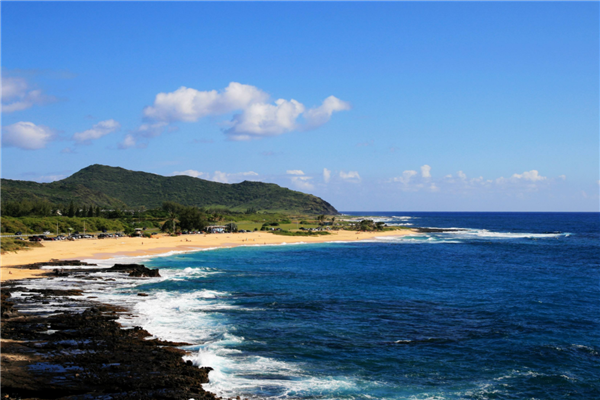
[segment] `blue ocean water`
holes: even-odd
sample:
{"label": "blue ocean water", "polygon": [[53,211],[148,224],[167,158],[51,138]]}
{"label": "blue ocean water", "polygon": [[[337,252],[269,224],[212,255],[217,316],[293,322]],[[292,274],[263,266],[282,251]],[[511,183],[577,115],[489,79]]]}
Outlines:
{"label": "blue ocean water", "polygon": [[[129,324],[142,326],[161,339],[191,342],[189,359],[199,366],[213,366],[207,389],[224,396],[281,399],[600,399],[600,213],[373,213],[347,213],[355,216],[370,215],[388,223],[416,227],[466,228],[456,232],[419,234],[409,237],[382,237],[376,240],[360,242],[243,247],[171,255],[150,260],[144,264],[161,269],[163,279],[136,283],[117,290],[112,298],[130,302],[137,315]],[[140,290],[149,294],[148,298],[135,296]]]}

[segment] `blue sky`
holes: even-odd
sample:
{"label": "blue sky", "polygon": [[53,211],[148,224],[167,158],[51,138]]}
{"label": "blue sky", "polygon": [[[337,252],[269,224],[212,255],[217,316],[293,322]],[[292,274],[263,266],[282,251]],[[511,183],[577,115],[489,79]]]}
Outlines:
{"label": "blue sky", "polygon": [[167,175],[184,174],[227,183],[260,180],[318,195],[344,211],[599,211],[599,6],[597,2],[501,2],[344,3],[66,2],[2,2],[2,178],[47,182],[63,178],[93,163]]}

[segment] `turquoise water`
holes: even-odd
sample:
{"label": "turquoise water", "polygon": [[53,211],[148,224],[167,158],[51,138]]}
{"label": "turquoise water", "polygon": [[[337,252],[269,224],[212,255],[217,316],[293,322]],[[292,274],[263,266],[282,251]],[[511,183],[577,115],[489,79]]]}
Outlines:
{"label": "turquoise water", "polygon": [[[139,317],[128,323],[141,325],[159,338],[192,342],[190,360],[200,366],[212,366],[211,383],[204,387],[221,395],[269,398],[318,399],[600,399],[600,267],[600,214],[518,213],[377,213],[386,223],[412,226],[468,228],[461,232],[416,235],[408,238],[386,237],[366,242],[247,247],[206,251],[155,258],[144,264],[161,269],[161,281],[143,281],[117,290],[112,298],[128,300]],[[135,296],[140,290],[149,294],[148,298]]]}

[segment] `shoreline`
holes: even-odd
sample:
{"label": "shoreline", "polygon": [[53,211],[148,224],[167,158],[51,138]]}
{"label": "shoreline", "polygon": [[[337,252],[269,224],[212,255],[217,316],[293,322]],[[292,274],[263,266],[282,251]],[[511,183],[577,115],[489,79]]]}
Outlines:
{"label": "shoreline", "polygon": [[354,242],[384,236],[404,236],[418,233],[413,229],[401,229],[393,231],[373,232],[335,231],[329,235],[315,236],[284,236],[262,231],[243,233],[169,236],[161,235],[151,238],[132,238],[128,237],[100,239],[81,239],[75,242],[67,241],[46,241],[42,243],[44,247],[2,254],[0,269],[0,283],[25,279],[42,277],[52,271],[26,268],[31,264],[48,262],[54,260],[106,260],[118,257],[153,257],[174,252],[190,252],[221,248],[229,248],[241,246],[257,246],[291,244],[301,244],[337,242]]}
{"label": "shoreline", "polygon": [[[1,360],[3,397],[9,399],[32,398],[46,399],[79,397],[94,398],[153,398],[157,397],[178,399],[219,400],[214,394],[203,389],[203,385],[209,382],[208,374],[213,368],[193,364],[182,359],[188,352],[180,347],[190,344],[156,339],[149,332],[137,326],[126,328],[118,322],[118,317],[132,312],[126,307],[96,300],[86,292],[87,283],[83,281],[74,286],[47,288],[23,287],[18,280],[2,284],[2,315]],[[76,275],[84,279],[90,273],[81,269]],[[109,285],[114,279],[105,276],[98,279]],[[122,272],[125,277],[129,272],[126,268],[112,272]],[[142,269],[146,273],[159,270]]]}

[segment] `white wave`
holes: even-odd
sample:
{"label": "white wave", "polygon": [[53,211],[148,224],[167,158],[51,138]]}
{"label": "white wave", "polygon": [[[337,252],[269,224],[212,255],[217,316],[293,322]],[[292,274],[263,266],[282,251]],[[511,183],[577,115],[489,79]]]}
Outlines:
{"label": "white wave", "polygon": [[506,375],[501,376],[496,378],[494,378],[494,380],[499,381],[501,380],[512,379],[523,377],[533,377],[546,376],[545,374],[533,371],[527,370],[529,371],[512,370]]}
{"label": "white wave", "polygon": [[182,270],[180,269],[170,269],[166,268],[160,270],[160,273],[163,278],[167,280],[176,280],[180,281],[185,280],[191,277],[198,278],[202,278],[217,274],[223,273],[213,268],[203,267],[194,268],[188,267]]}
{"label": "white wave", "polygon": [[408,235],[404,236],[386,236],[376,237],[372,242],[382,242],[404,244],[409,244],[422,243],[433,244],[462,243],[461,241],[453,239],[444,238],[432,235]]}
{"label": "white wave", "polygon": [[577,349],[586,351],[594,355],[598,355],[598,352],[593,348],[588,346],[575,344],[573,344],[570,346]]}
{"label": "white wave", "polygon": [[377,236],[374,241],[393,243],[403,243],[407,244],[414,243],[428,243],[432,244],[445,243],[462,243],[473,240],[493,240],[526,239],[537,240],[558,239],[562,237],[569,237],[571,233],[538,233],[516,232],[496,232],[483,229],[453,228],[432,228],[435,229],[448,229],[447,231],[441,232],[429,232],[421,234],[408,235],[404,236]]}
{"label": "white wave", "polygon": [[452,232],[447,232],[448,234],[460,237],[473,237],[482,238],[505,239],[519,239],[523,238],[540,239],[554,238],[565,237],[571,234],[567,233],[536,233],[514,232],[495,232],[484,229],[467,229],[467,230]]}
{"label": "white wave", "polygon": [[309,396],[316,392],[334,395],[336,391],[344,389],[356,389],[356,384],[346,378],[325,378],[310,376],[298,365],[254,355],[245,355],[239,352],[232,353],[225,341],[211,343],[201,347],[197,352],[184,357],[184,359],[192,361],[196,366],[209,366],[214,369],[210,373],[210,383],[203,385],[203,388],[220,396],[226,398],[238,396],[249,396],[259,391],[258,396],[263,399],[294,398]]}

